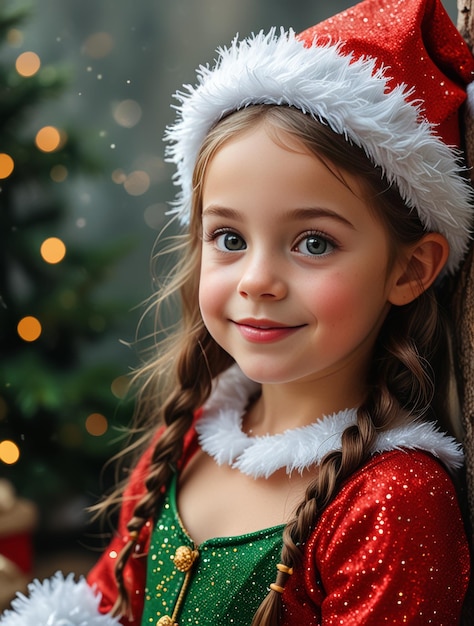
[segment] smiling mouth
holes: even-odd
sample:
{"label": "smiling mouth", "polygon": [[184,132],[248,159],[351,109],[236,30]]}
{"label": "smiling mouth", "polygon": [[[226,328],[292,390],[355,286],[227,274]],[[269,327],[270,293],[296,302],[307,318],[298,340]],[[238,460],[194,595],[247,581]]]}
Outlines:
{"label": "smiling mouth", "polygon": [[281,340],[296,332],[305,326],[305,324],[293,326],[289,326],[268,320],[255,320],[246,319],[233,322],[245,340],[255,343],[269,343]]}

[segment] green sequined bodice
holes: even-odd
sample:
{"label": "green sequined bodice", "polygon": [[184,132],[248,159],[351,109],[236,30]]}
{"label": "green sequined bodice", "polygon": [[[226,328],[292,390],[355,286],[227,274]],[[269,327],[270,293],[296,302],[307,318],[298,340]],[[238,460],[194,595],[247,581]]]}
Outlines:
{"label": "green sequined bodice", "polygon": [[182,525],[177,511],[176,496],[176,476],[171,484],[152,534],[148,558],[145,603],[142,626],[164,626],[175,622],[182,626],[188,625],[201,626],[248,626],[258,606],[267,593],[268,586],[275,578],[282,545],[282,525],[240,536],[211,539],[196,547]]}

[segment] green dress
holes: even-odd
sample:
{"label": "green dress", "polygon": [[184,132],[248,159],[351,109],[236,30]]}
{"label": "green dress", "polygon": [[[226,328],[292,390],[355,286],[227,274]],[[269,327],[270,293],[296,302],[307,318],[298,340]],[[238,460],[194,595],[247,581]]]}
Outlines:
{"label": "green dress", "polygon": [[248,626],[257,608],[267,593],[269,584],[275,580],[282,546],[282,525],[244,535],[210,539],[196,546],[184,528],[178,514],[176,493],[177,481],[176,475],[171,483],[151,537],[147,568],[147,578],[142,626],[167,626],[176,623],[180,626],[190,625],[209,626]]}

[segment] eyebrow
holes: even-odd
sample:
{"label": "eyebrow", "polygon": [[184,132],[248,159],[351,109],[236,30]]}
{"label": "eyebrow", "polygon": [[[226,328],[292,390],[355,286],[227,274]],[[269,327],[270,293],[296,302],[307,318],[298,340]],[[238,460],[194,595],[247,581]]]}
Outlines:
{"label": "eyebrow", "polygon": [[[318,207],[309,207],[305,208],[290,209],[284,213],[284,219],[302,221],[310,219],[326,217],[336,220],[354,229],[353,224],[343,216],[336,212],[326,208]],[[231,208],[212,205],[203,209],[202,217],[213,217],[213,216],[230,219],[238,221],[242,221],[242,217],[239,211]]]}
{"label": "eyebrow", "polygon": [[326,217],[334,219],[354,229],[354,225],[346,218],[338,213],[329,209],[320,207],[309,207],[307,208],[300,208],[288,211],[285,215],[288,219],[301,220],[307,220],[313,218],[317,218]]}
{"label": "eyebrow", "polygon": [[217,205],[212,205],[205,208],[202,213],[202,217],[211,217],[215,216],[218,217],[231,219],[239,221],[242,221],[242,217],[239,212],[233,209],[219,206]]}

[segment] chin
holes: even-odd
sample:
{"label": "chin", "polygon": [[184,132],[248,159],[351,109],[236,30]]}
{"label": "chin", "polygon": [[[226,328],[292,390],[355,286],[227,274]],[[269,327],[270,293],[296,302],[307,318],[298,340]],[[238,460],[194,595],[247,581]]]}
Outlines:
{"label": "chin", "polygon": [[236,361],[243,373],[251,380],[260,384],[284,384],[298,379],[298,376],[290,376],[286,368],[281,368],[275,367],[275,363],[269,365],[253,363],[248,363]]}

